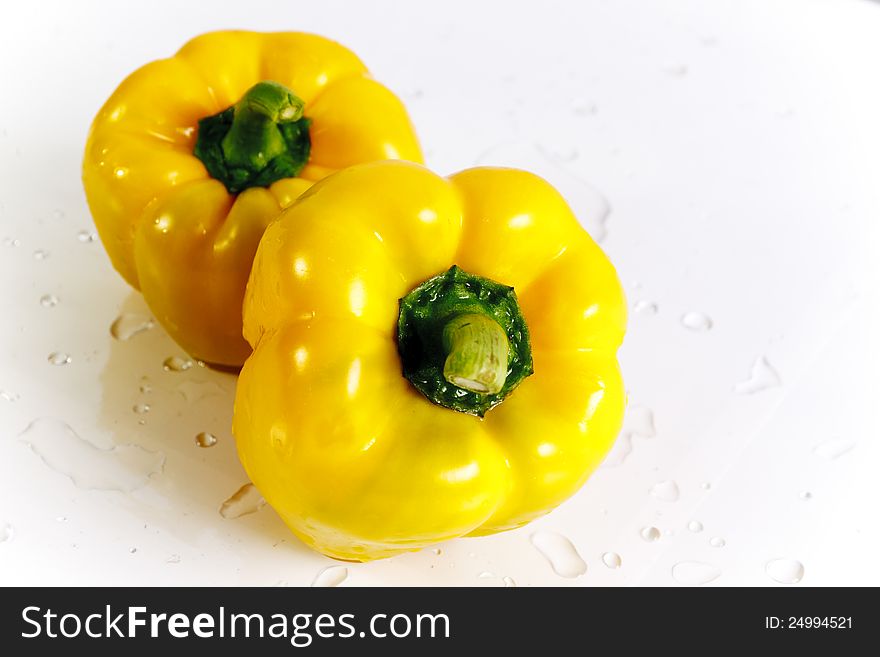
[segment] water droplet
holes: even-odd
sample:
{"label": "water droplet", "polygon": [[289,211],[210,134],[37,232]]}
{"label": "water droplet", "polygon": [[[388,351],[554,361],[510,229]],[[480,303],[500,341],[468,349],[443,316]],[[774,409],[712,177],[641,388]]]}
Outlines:
{"label": "water droplet", "polygon": [[224,390],[216,383],[212,381],[185,381],[176,387],[176,391],[188,402],[193,403],[205,398],[223,394]]}
{"label": "water droplet", "polygon": [[551,147],[546,150],[547,155],[554,161],[562,163],[569,163],[574,161],[579,157],[579,153],[577,149],[569,144],[565,144],[558,147]]}
{"label": "water droplet", "polygon": [[151,393],[153,389],[151,383],[147,377],[142,377],[140,381],[139,388],[139,392],[143,394],[147,394]]}
{"label": "water droplet", "polygon": [[155,475],[161,474],[164,468],[165,458],[163,452],[153,452],[135,444],[119,444],[109,448],[101,448],[82,438],[67,424],[59,420],[48,418],[42,418],[33,421],[19,436],[48,467],[66,476],[79,488],[89,490],[111,490],[129,492],[144,486]]}
{"label": "water droplet", "polygon": [[72,360],[69,354],[62,352],[53,352],[49,354],[47,359],[50,364],[58,366],[63,365],[69,364]]}
{"label": "water droplet", "polygon": [[809,501],[813,496],[811,492],[806,490],[801,492],[800,491],[799,498],[804,501]]}
{"label": "water droplet", "polygon": [[572,104],[572,112],[577,116],[587,116],[596,115],[598,112],[598,107],[596,103],[583,99],[576,99]]}
{"label": "water droplet", "polygon": [[68,520],[69,519],[65,516],[59,516],[55,518],[56,522],[63,523],[67,522]]}
{"label": "water droplet", "polygon": [[584,574],[587,570],[587,565],[581,557],[569,539],[557,533],[543,530],[532,534],[530,538],[532,543],[550,564],[553,569],[558,575],[568,578],[574,578]]}
{"label": "water droplet", "polygon": [[14,529],[12,525],[4,522],[0,522],[0,543],[4,543],[12,540],[14,533]]}
{"label": "water droplet", "polygon": [[696,533],[703,531],[703,525],[700,521],[694,520],[688,523],[688,528],[691,532]]}
{"label": "water droplet", "polygon": [[175,356],[166,358],[163,362],[163,368],[165,371],[178,372],[189,370],[193,366],[193,362],[190,360]]}
{"label": "water droplet", "polygon": [[633,309],[635,313],[643,315],[656,315],[659,310],[658,304],[654,302],[642,300],[634,302]]}
{"label": "water droplet", "polygon": [[801,562],[793,559],[783,558],[777,558],[767,562],[765,566],[765,571],[768,576],[779,583],[786,584],[795,584],[801,581],[804,575],[804,567]]}
{"label": "water droplet", "polygon": [[497,576],[493,573],[488,571],[484,571],[480,573],[479,572],[478,578],[483,579],[495,578]]}
{"label": "water droplet", "polygon": [[36,260],[44,260],[50,256],[48,252],[42,249],[38,249],[33,252],[33,258]]}
{"label": "water droplet", "polygon": [[705,482],[701,484],[701,488],[704,490],[710,490],[712,486],[710,482]]}
{"label": "water droplet", "polygon": [[235,493],[222,503],[219,512],[224,518],[233,519],[256,512],[266,504],[265,500],[253,484],[249,483],[238,489]]}
{"label": "water droplet", "polygon": [[145,403],[136,403],[132,408],[133,412],[137,414],[144,414],[150,411],[151,409],[150,405]]}
{"label": "water droplet", "polygon": [[624,430],[641,437],[650,438],[656,436],[656,431],[653,411],[649,408],[638,404],[633,404],[626,409],[626,413],[624,421]]}
{"label": "water droplet", "polygon": [[47,308],[56,306],[60,300],[57,297],[51,294],[44,294],[40,299],[40,305]]}
{"label": "water droplet", "polygon": [[668,502],[674,502],[678,500],[680,495],[678,485],[673,480],[667,480],[658,483],[651,487],[650,492],[651,496],[661,501]]}
{"label": "water droplet", "polygon": [[166,563],[171,564],[175,564],[180,563],[181,559],[180,555],[175,553],[173,554],[172,554],[166,559]]}
{"label": "water droplet", "polygon": [[713,320],[705,313],[697,311],[690,311],[681,316],[681,324],[686,328],[693,331],[704,332],[713,328]]}
{"label": "water droplet", "polygon": [[6,237],[8,238],[4,238],[2,242],[4,246],[13,247],[18,247],[21,243],[19,239],[12,238]]}
{"label": "water droplet", "polygon": [[672,569],[672,575],[675,580],[681,584],[691,586],[696,586],[708,583],[718,578],[721,574],[720,569],[713,565],[701,562],[691,561],[676,563]]}
{"label": "water droplet", "polygon": [[814,448],[813,453],[821,458],[828,460],[833,460],[850,451],[855,445],[854,441],[839,439],[822,442]]}
{"label": "water droplet", "polygon": [[752,394],[769,388],[781,386],[781,379],[779,375],[764,356],[759,356],[754,362],[752,366],[749,379],[736,384],[733,389],[737,394]]}
{"label": "water droplet", "polygon": [[132,547],[129,549],[129,553],[132,554],[133,554],[137,552],[137,548],[136,547]]}
{"label": "water droplet", "polygon": [[114,320],[110,328],[111,337],[121,341],[126,341],[140,333],[153,328],[154,324],[152,318],[146,316],[135,314],[122,314]]}
{"label": "water droplet", "polygon": [[311,584],[312,587],[336,587],[343,583],[348,578],[348,569],[343,566],[330,566],[320,571]]}
{"label": "water droplet", "polygon": [[14,402],[20,399],[20,395],[17,393],[4,390],[0,390],[0,398],[8,402]]}
{"label": "water droplet", "polygon": [[674,65],[668,65],[663,68],[663,72],[672,77],[678,78],[682,78],[688,75],[689,69],[687,65],[681,64],[676,64]]}
{"label": "water droplet", "polygon": [[91,243],[97,241],[97,235],[95,232],[88,230],[82,230],[77,233],[77,238],[79,242],[84,243]]}
{"label": "water droplet", "polygon": [[508,576],[506,576],[502,578],[505,587],[511,588],[517,586],[515,580]]}
{"label": "water droplet", "polygon": [[637,404],[632,404],[627,407],[622,430],[620,435],[603,462],[603,467],[612,467],[621,465],[633,450],[633,437],[651,438],[656,435],[653,412],[650,408]]}
{"label": "water droplet", "polygon": [[596,189],[574,174],[536,145],[522,142],[510,142],[497,145],[487,150],[477,158],[479,164],[494,166],[507,166],[528,170],[542,177],[555,187],[566,200],[581,224],[597,242],[602,242],[607,234],[606,223],[611,212],[611,207],[607,199]]}
{"label": "water droplet", "polygon": [[725,546],[726,542],[724,538],[718,537],[712,537],[709,542],[710,546],[717,548],[721,548]]}
{"label": "water droplet", "polygon": [[639,532],[642,539],[648,542],[654,542],[660,539],[661,534],[658,528],[651,526],[645,527]]}
{"label": "water droplet", "polygon": [[436,555],[441,555],[442,553],[442,549],[440,548],[435,548],[431,551]]}
{"label": "water droplet", "polygon": [[632,442],[632,434],[623,430],[618,437],[602,463],[602,467],[615,467],[621,465],[631,453],[633,449]]}
{"label": "water droplet", "polygon": [[622,560],[618,553],[612,552],[605,552],[602,556],[602,560],[605,566],[611,569],[615,569],[620,568],[622,564]]}
{"label": "water droplet", "polygon": [[201,432],[196,435],[195,440],[196,443],[199,447],[206,448],[214,446],[218,442],[215,435],[211,433],[207,432]]}

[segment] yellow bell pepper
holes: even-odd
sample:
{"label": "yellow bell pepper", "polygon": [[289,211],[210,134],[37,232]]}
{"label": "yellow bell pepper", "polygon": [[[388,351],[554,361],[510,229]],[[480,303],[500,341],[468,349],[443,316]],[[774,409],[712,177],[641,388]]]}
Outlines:
{"label": "yellow bell pepper", "polygon": [[319,552],[344,560],[368,561],[462,536],[486,535],[519,527],[553,509],[579,489],[610,448],[620,428],[626,398],[615,354],[625,332],[626,305],[614,267],[577,221],[561,196],[538,176],[512,169],[475,168],[444,179],[411,162],[376,162],[343,170],[315,185],[270,225],[260,243],[244,301],[244,334],[254,350],[242,369],[237,389],[233,428],[241,461],[254,484],[295,534]]}
{"label": "yellow bell pepper", "polygon": [[371,78],[362,62],[343,46],[318,36],[300,33],[260,33],[238,31],[209,33],[189,41],[174,57],[149,63],[128,77],[100,110],[91,127],[82,168],[87,199],[100,236],[115,268],[134,287],[141,290],[154,315],[190,355],[216,365],[240,366],[251,350],[242,337],[241,305],[254,254],[265,227],[307,187],[339,168],[373,160],[422,158],[412,125],[401,102],[386,88]]}

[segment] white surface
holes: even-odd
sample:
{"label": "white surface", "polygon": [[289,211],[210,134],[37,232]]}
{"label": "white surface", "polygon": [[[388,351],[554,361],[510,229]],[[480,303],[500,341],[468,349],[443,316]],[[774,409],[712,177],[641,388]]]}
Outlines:
{"label": "white surface", "polygon": [[[605,246],[626,285],[630,303],[656,302],[657,315],[633,312],[621,357],[632,402],[632,451],[619,466],[602,468],[573,499],[533,526],[493,538],[457,540],[430,551],[349,567],[344,585],[502,585],[505,576],[522,585],[676,585],[673,566],[694,560],[710,567],[678,566],[682,582],[721,574],[708,585],[777,585],[764,570],[772,558],[797,559],[805,566],[801,585],[879,584],[877,495],[878,237],[880,210],[880,4],[865,1],[743,0],[658,2],[608,0],[604,2],[534,3],[213,3],[210,12],[180,3],[14,3],[0,26],[0,241],[0,391],[0,442],[0,540],[0,584],[309,584],[331,561],[299,545],[268,507],[233,520],[220,516],[219,505],[245,482],[229,432],[234,377],[195,367],[183,373],[164,372],[163,359],[182,354],[158,326],[126,341],[112,340],[108,327],[121,312],[146,313],[143,301],[113,272],[99,242],[81,244],[76,233],[92,227],[79,181],[80,156],[91,117],[124,75],[149,60],[169,55],[195,33],[223,27],[308,30],[336,38],[355,50],[409,105],[433,168],[446,174],[479,162],[532,161],[590,214],[610,205]],[[588,565],[576,579],[558,576],[529,539],[539,529],[567,537]],[[79,489],[59,468],[94,486],[97,472],[131,484],[152,456],[143,450],[165,454],[164,471],[132,493]],[[36,439],[53,470],[19,436],[33,419],[61,419],[93,446],[139,445],[102,453],[43,422]],[[777,371],[783,385],[748,394],[734,393],[760,355]],[[831,439],[854,442],[854,448],[832,461],[816,455],[813,448]],[[711,316],[710,331],[689,331],[679,318],[691,310]],[[677,483],[678,501],[663,501],[649,492],[664,480]],[[193,441],[198,431],[212,431],[220,441],[206,450]],[[71,354],[68,365],[51,366],[46,359],[54,350]],[[576,556],[559,554],[564,572],[580,572]],[[639,535],[646,526],[657,526],[662,537],[650,544]],[[621,568],[607,568],[601,556],[611,550],[621,557]],[[533,542],[558,548],[566,542],[542,534]],[[59,297],[56,307],[40,306],[45,293]],[[652,410],[657,435],[651,434],[644,407]],[[151,405],[143,416],[131,410],[137,402]],[[138,392],[145,375],[153,392]],[[598,216],[584,217],[595,230]]]}

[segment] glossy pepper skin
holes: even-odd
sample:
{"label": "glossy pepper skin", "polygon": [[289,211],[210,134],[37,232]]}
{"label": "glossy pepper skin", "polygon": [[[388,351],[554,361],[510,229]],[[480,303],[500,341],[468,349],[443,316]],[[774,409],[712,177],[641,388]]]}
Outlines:
{"label": "glossy pepper skin", "polygon": [[[518,527],[548,512],[577,491],[608,451],[620,429],[626,398],[615,354],[625,332],[626,308],[621,286],[611,263],[579,224],[561,196],[538,176],[512,169],[475,168],[444,179],[415,164],[378,161],[344,170],[315,185],[268,228],[259,247],[247,289],[244,310],[244,334],[254,350],[241,371],[235,404],[234,430],[240,458],[252,481],[295,534],[319,552],[342,560],[369,561],[465,535],[485,535]],[[534,373],[482,418],[433,404],[404,378],[396,342],[399,300],[426,280],[454,266],[514,288],[530,333]]]}
{"label": "glossy pepper skin", "polygon": [[[260,33],[236,31],[208,33],[191,40],[173,57],[148,64],[127,77],[101,109],[91,127],[84,158],[83,178],[87,199],[100,236],[115,268],[134,287],[141,290],[151,309],[173,338],[190,354],[211,364],[241,366],[251,349],[241,336],[241,310],[244,291],[257,245],[267,225],[304,190],[333,171],[361,162],[395,158],[421,161],[422,155],[404,106],[389,90],[371,78],[359,58],[341,45],[318,36],[300,33]],[[254,84],[268,80],[287,86],[303,103],[311,146],[307,163],[297,177],[281,178],[267,187],[254,186],[234,195],[208,173],[202,161],[193,154],[201,120],[234,106]]]}

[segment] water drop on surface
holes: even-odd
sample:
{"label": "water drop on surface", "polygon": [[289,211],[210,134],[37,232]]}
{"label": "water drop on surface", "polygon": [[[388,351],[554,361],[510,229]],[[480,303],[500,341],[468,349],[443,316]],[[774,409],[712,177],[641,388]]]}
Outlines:
{"label": "water drop on surface", "polygon": [[751,394],[781,385],[781,379],[779,375],[764,356],[759,356],[753,363],[750,373],[750,379],[736,384],[733,389],[737,394]]}
{"label": "water drop on surface", "polygon": [[712,485],[708,482],[704,482],[701,486],[702,489],[707,491],[711,489]]}
{"label": "water drop on surface", "polygon": [[532,534],[530,538],[532,543],[550,564],[553,569],[558,575],[568,578],[574,578],[584,574],[587,570],[587,565],[581,557],[569,539],[557,533],[543,530]]}
{"label": "water drop on surface", "polygon": [[690,311],[681,316],[681,324],[686,328],[693,331],[704,332],[713,328],[713,320],[705,313],[697,311]]}
{"label": "water drop on surface", "polygon": [[110,328],[111,337],[121,341],[126,341],[140,333],[153,328],[154,324],[152,318],[146,316],[135,314],[122,314],[114,320]]}
{"label": "water drop on surface", "polygon": [[633,437],[651,438],[656,435],[653,412],[650,408],[637,404],[631,404],[626,409],[623,427],[620,434],[602,464],[603,467],[613,467],[621,465],[633,450]]}
{"label": "water drop on surface", "polygon": [[0,523],[0,543],[4,543],[12,540],[14,533],[14,529],[12,525],[8,523]]}
{"label": "water drop on surface", "polygon": [[4,390],[0,390],[0,398],[8,402],[14,402],[20,399],[20,394]]}
{"label": "water drop on surface", "polygon": [[33,421],[19,436],[48,467],[66,476],[79,488],[89,490],[107,490],[130,492],[147,484],[152,476],[163,473],[165,458],[163,452],[153,452],[135,444],[119,444],[109,448],[101,448],[82,438],[67,423],[51,418],[42,418]]}
{"label": "water drop on surface", "polygon": [[77,233],[77,238],[79,242],[84,243],[91,243],[97,240],[97,235],[95,232],[87,230],[82,230]]}
{"label": "water drop on surface", "polygon": [[313,587],[336,587],[343,583],[348,578],[348,569],[343,566],[330,566],[320,571],[316,576],[311,585]]}
{"label": "water drop on surface", "polygon": [[661,534],[658,528],[651,526],[645,527],[639,532],[642,539],[648,542],[654,542],[660,539]]}
{"label": "water drop on surface", "polygon": [[666,74],[672,77],[678,78],[682,78],[688,75],[689,69],[687,65],[681,64],[672,65],[666,66],[662,69]]}
{"label": "water drop on surface", "polygon": [[617,553],[613,552],[605,552],[602,556],[602,560],[605,566],[611,569],[616,569],[621,567],[622,563],[622,559]]}
{"label": "water drop on surface", "polygon": [[504,584],[504,586],[509,588],[516,587],[516,583],[514,579],[508,576],[504,576],[502,580]]}
{"label": "water drop on surface", "polygon": [[680,495],[678,485],[673,480],[667,480],[658,483],[651,487],[650,491],[650,495],[656,499],[666,502],[674,502],[678,500]]}
{"label": "water drop on surface", "polygon": [[813,453],[821,458],[828,460],[833,460],[850,451],[855,445],[855,441],[841,440],[831,440],[821,443],[814,448]]}
{"label": "water drop on surface", "polygon": [[219,512],[224,518],[233,519],[256,512],[266,504],[265,500],[253,484],[249,483],[238,489],[235,493],[222,503]]}
{"label": "water drop on surface", "polygon": [[703,531],[703,524],[699,521],[693,520],[688,523],[688,529],[692,532],[697,533]]}
{"label": "water drop on surface", "polygon": [[175,564],[180,563],[181,559],[180,555],[175,553],[176,554],[172,554],[166,559],[166,563],[171,564]]}
{"label": "water drop on surface", "polygon": [[163,362],[163,370],[171,372],[179,372],[188,370],[193,366],[193,362],[190,360],[175,356],[166,358]]}
{"label": "water drop on surface", "polygon": [[47,251],[40,249],[33,251],[33,256],[35,260],[45,260],[50,255]]}
{"label": "water drop on surface", "polygon": [[65,516],[59,516],[55,518],[56,522],[63,523],[67,522],[68,520],[69,519]]}
{"label": "water drop on surface", "polygon": [[214,446],[218,441],[215,435],[211,433],[207,432],[201,432],[196,435],[195,440],[196,444],[200,447],[204,448],[208,448]]}
{"label": "water drop on surface", "polygon": [[635,313],[643,315],[656,315],[660,309],[657,303],[643,300],[641,300],[634,302],[633,309]]}
{"label": "water drop on surface", "polygon": [[41,306],[48,308],[53,307],[57,305],[59,301],[57,297],[51,294],[46,294],[41,297],[39,301]]}
{"label": "water drop on surface", "polygon": [[577,116],[585,116],[596,115],[598,112],[598,107],[595,103],[582,99],[577,99],[572,104],[572,112]]}
{"label": "water drop on surface", "polygon": [[436,555],[441,555],[442,553],[442,549],[440,548],[435,548],[431,551]]}
{"label": "water drop on surface", "polygon": [[709,542],[711,547],[720,548],[724,547],[726,545],[726,541],[720,537],[712,537]]}
{"label": "water drop on surface", "polygon": [[799,493],[799,498],[804,501],[809,501],[813,496],[811,492],[809,491],[803,491]]}
{"label": "water drop on surface", "polygon": [[175,389],[186,401],[191,403],[199,401],[205,398],[218,395],[223,394],[224,390],[216,383],[212,381],[184,381]]}
{"label": "water drop on surface", "polygon": [[147,377],[142,377],[139,386],[139,392],[143,394],[147,394],[151,393],[153,389],[151,383]]}
{"label": "water drop on surface", "polygon": [[3,239],[3,245],[10,247],[18,247],[21,243],[19,239],[11,238],[8,237]]}
{"label": "water drop on surface", "polygon": [[132,408],[133,412],[137,414],[144,414],[150,411],[151,409],[150,405],[145,403],[136,403]]}
{"label": "water drop on surface", "polygon": [[706,584],[718,578],[721,574],[720,569],[713,565],[701,562],[692,561],[676,563],[672,569],[672,576],[680,584],[691,586],[696,586]]}
{"label": "water drop on surface", "polygon": [[53,352],[49,354],[47,359],[50,364],[58,366],[69,364],[72,360],[69,354],[62,352]]}
{"label": "water drop on surface", "polygon": [[484,571],[480,573],[479,572],[478,578],[483,579],[495,578],[497,576],[493,573],[488,571]]}
{"label": "water drop on surface", "polygon": [[132,547],[129,549],[129,553],[131,554],[135,554],[137,552],[137,548],[136,547]]}
{"label": "water drop on surface", "polygon": [[775,581],[784,584],[795,584],[801,581],[804,575],[804,567],[802,563],[796,560],[784,558],[777,558],[767,562],[765,566],[765,571],[768,576]]}

